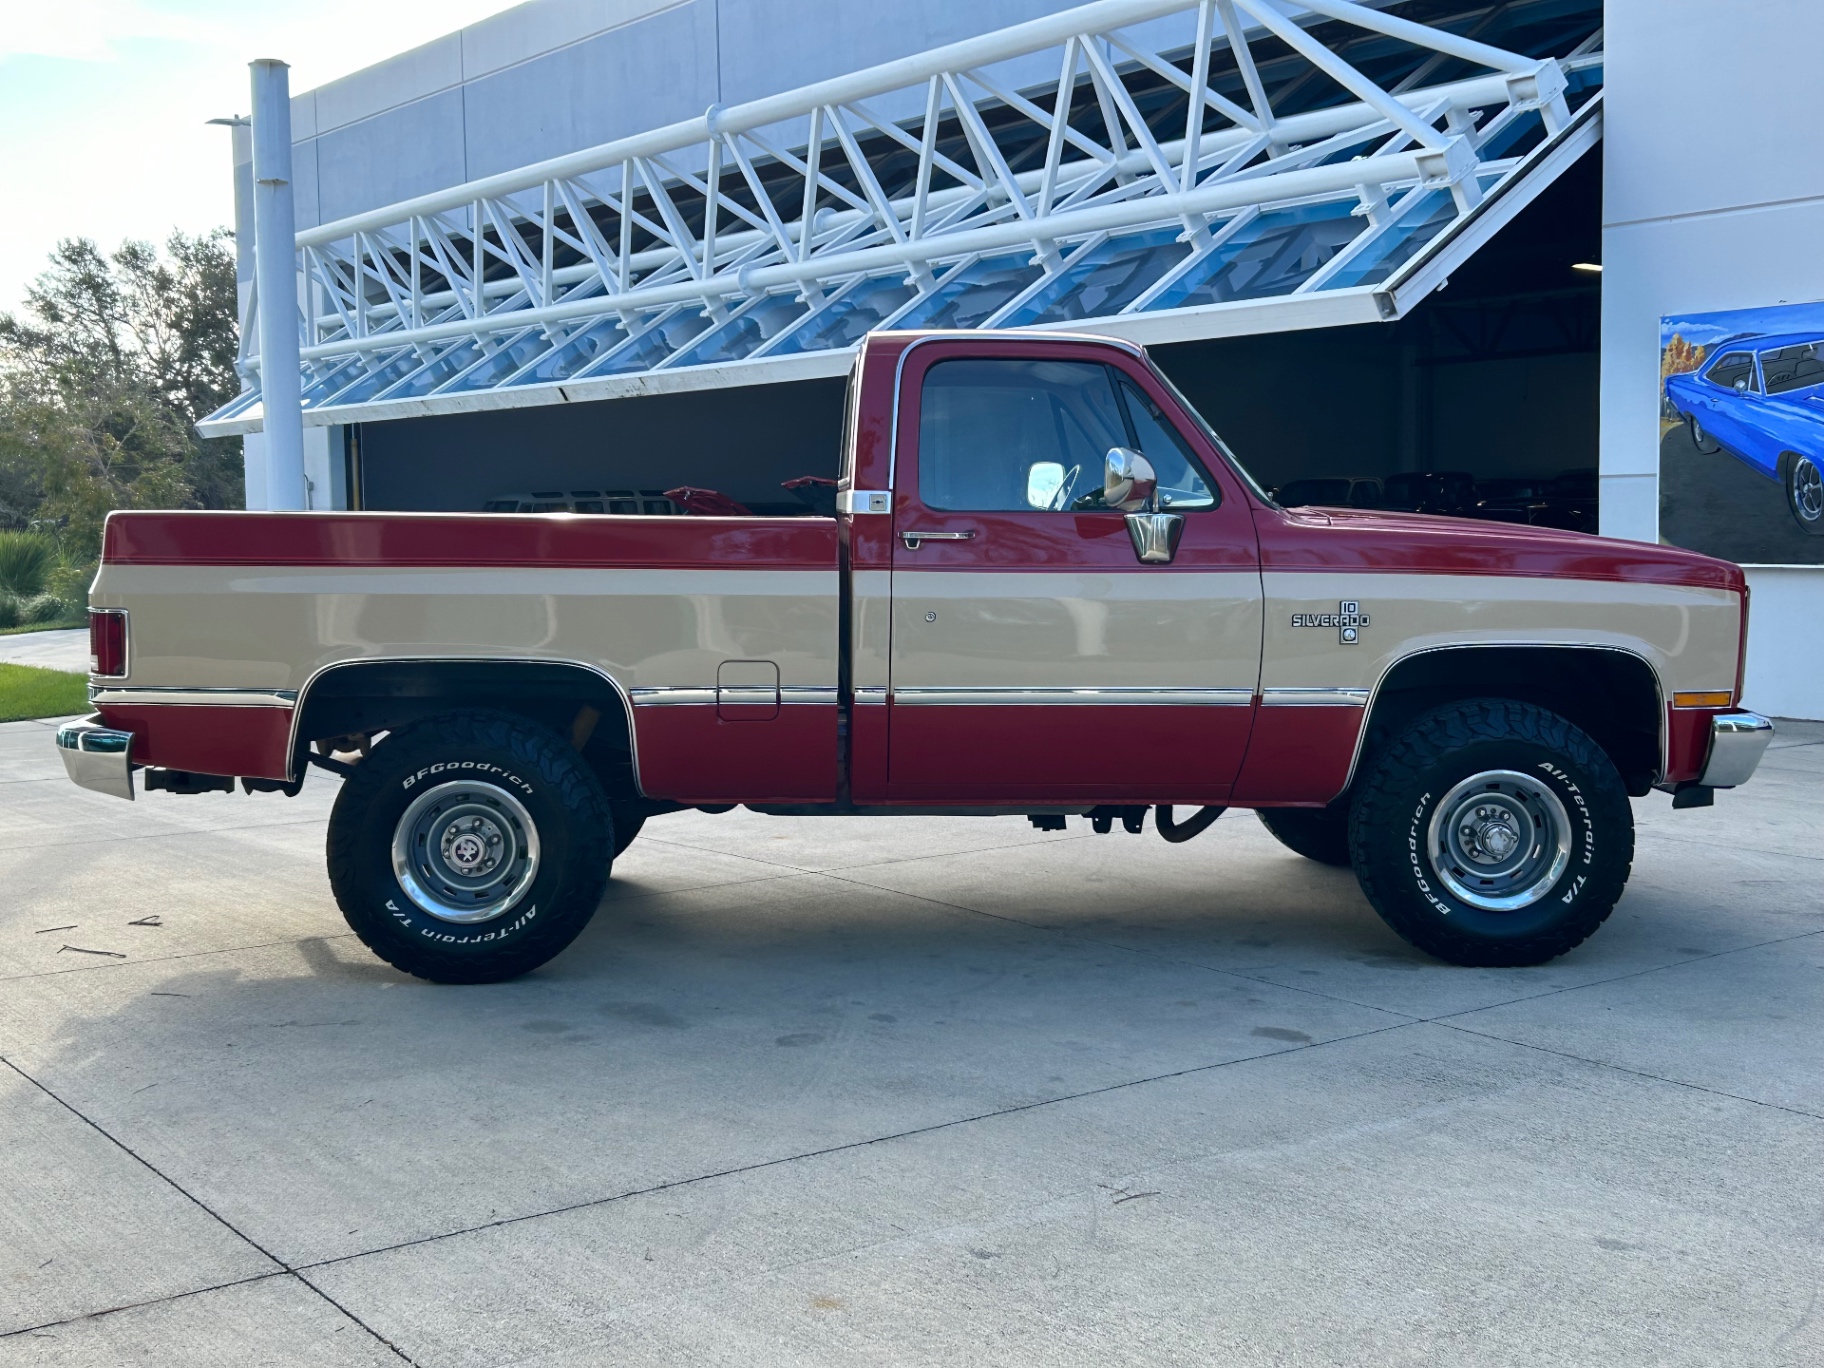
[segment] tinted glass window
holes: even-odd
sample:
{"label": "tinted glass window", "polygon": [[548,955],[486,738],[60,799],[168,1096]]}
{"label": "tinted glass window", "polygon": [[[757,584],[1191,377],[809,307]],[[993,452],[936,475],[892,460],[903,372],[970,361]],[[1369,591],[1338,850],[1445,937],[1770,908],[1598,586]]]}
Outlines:
{"label": "tinted glass window", "polygon": [[1724,355],[1707,374],[1710,381],[1727,389],[1751,391],[1759,390],[1756,381],[1752,354],[1745,352],[1735,352]]}
{"label": "tinted glass window", "polygon": [[1148,458],[1156,473],[1161,507],[1182,509],[1211,508],[1217,502],[1186,442],[1149,397],[1125,376],[1119,382],[1133,434],[1132,446]]}
{"label": "tinted glass window", "polygon": [[1768,394],[1777,394],[1824,384],[1824,343],[1812,342],[1761,353],[1761,366]]}
{"label": "tinted glass window", "polygon": [[963,511],[1066,510],[1093,490],[1099,495],[1106,452],[1128,440],[1107,367],[1087,362],[983,359],[939,362],[926,374],[921,395],[918,462],[920,499],[930,508]]}

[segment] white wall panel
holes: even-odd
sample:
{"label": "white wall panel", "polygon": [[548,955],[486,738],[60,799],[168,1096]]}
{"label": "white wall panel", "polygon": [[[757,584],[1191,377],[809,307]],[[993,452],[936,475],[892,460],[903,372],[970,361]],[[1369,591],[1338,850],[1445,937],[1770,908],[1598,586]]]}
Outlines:
{"label": "white wall panel", "polygon": [[469,180],[462,111],[464,94],[460,88],[452,88],[313,138],[316,157],[318,222],[331,221],[379,204],[391,203]]}
{"label": "white wall panel", "polygon": [[462,35],[456,32],[442,37],[317,89],[316,120],[319,135],[343,128],[392,109],[457,86],[463,80]]}
{"label": "white wall panel", "polygon": [[1824,680],[1824,632],[1817,629],[1820,611],[1824,609],[1824,570],[1763,568],[1750,570],[1750,634],[1744,695],[1745,705],[1774,717],[1822,718],[1820,682]]}
{"label": "white wall panel", "polygon": [[717,99],[716,0],[691,0],[468,82],[464,90],[463,116],[469,176],[476,177],[511,170],[565,151],[590,147],[699,115]]}
{"label": "white wall panel", "polygon": [[464,78],[473,80],[683,5],[691,0],[532,0],[461,30]]}
{"label": "white wall panel", "polygon": [[1824,51],[1824,5],[1817,0],[1608,0],[1605,6],[1608,170],[1605,221],[1619,223],[1824,196],[1824,156],[1818,156],[1818,66]]}
{"label": "white wall panel", "polygon": [[[1662,315],[1824,299],[1824,157],[1819,155],[1815,69],[1824,45],[1824,5],[1814,0],[1759,0],[1749,5],[1710,0],[1607,0],[1601,436],[1604,533],[1653,540],[1658,528],[1659,321]],[[1824,569],[1754,570],[1747,703],[1777,715],[1824,718],[1824,658],[1816,625],[1824,616]]]}

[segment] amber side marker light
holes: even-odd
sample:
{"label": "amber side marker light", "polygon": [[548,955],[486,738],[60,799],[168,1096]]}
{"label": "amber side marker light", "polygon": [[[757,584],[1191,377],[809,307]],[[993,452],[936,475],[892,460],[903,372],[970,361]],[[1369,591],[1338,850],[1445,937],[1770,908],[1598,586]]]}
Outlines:
{"label": "amber side marker light", "polygon": [[1707,692],[1676,692],[1673,697],[1673,706],[1680,708],[1717,708],[1730,706],[1733,702],[1733,694],[1729,691],[1711,691]]}

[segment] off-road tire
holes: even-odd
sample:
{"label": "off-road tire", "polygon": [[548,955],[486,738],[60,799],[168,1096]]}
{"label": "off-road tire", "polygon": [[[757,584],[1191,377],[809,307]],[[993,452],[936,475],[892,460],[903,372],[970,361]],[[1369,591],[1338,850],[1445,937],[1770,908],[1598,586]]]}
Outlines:
{"label": "off-road tire", "polygon": [[1331,866],[1348,867],[1352,862],[1349,839],[1347,804],[1336,804],[1322,809],[1304,808],[1258,809],[1256,815],[1268,831],[1282,844],[1300,856]]}
{"label": "off-road tire", "polygon": [[[389,735],[357,766],[338,796],[329,822],[327,850],[330,885],[350,927],[376,955],[409,974],[441,983],[484,983],[511,979],[544,964],[568,946],[593,916],[603,894],[615,845],[611,810],[593,773],[563,738],[512,714],[470,711],[432,717]],[[434,785],[458,781],[489,784],[513,798],[530,818],[539,842],[535,873],[521,896],[491,920],[459,924],[433,915],[407,892],[394,868],[394,833],[416,797]]]}
{"label": "off-road tire", "polygon": [[613,820],[614,841],[613,854],[617,859],[640,833],[646,819],[646,812],[640,803],[611,799],[609,804]]}
{"label": "off-road tire", "polygon": [[[1633,852],[1632,813],[1622,780],[1610,758],[1588,735],[1562,717],[1534,705],[1486,698],[1448,706],[1422,716],[1375,758],[1356,793],[1349,822],[1353,864],[1364,893],[1387,924],[1411,944],[1447,962],[1467,966],[1506,967],[1542,964],[1578,946],[1606,920],[1625,887]],[[1445,885],[1430,853],[1432,816],[1451,790],[1473,776],[1494,771],[1522,773],[1558,799],[1568,822],[1570,860],[1539,900],[1516,911],[1490,911],[1466,903]]]}

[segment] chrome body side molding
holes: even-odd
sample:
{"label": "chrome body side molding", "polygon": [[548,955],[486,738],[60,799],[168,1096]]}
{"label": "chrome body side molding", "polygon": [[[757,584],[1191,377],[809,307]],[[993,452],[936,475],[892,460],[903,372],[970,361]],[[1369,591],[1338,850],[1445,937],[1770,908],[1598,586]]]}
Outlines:
{"label": "chrome body side molding", "polygon": [[719,702],[726,705],[769,705],[775,702],[785,705],[813,705],[834,706],[838,700],[838,690],[833,686],[782,686],[777,689],[759,685],[724,685],[720,686],[642,686],[629,689],[628,694],[633,704],[640,707],[715,704]]}
{"label": "chrome body side molding", "polygon": [[298,697],[297,690],[221,688],[153,687],[113,687],[90,685],[89,701],[96,706],[125,705],[152,705],[295,708]]}
{"label": "chrome body side molding", "polygon": [[1370,690],[1363,688],[1291,687],[1262,689],[1261,700],[1263,706],[1348,706],[1364,708],[1368,705]]}
{"label": "chrome body side molding", "polygon": [[646,686],[630,688],[627,692],[630,700],[635,706],[661,706],[714,704],[717,700],[717,688],[713,686]]}
{"label": "chrome body side molding", "polygon": [[1047,705],[1154,706],[1248,706],[1254,697],[1250,689],[1148,687],[1126,686],[1104,687],[1068,687],[932,686],[893,689],[892,700],[898,706],[1034,706]]}

